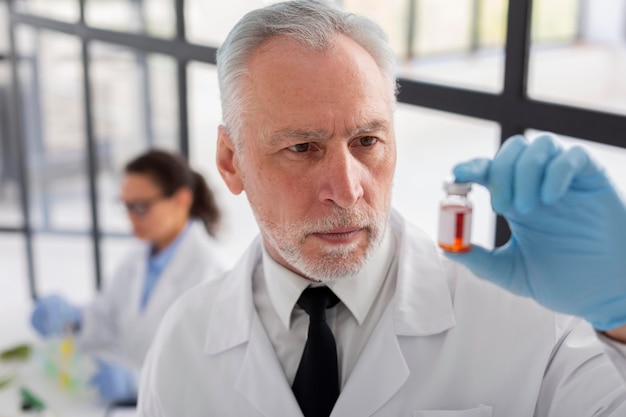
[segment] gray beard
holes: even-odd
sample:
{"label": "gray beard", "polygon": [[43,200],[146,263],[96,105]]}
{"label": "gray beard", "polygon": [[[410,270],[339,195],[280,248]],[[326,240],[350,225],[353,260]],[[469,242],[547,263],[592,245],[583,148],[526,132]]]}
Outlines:
{"label": "gray beard", "polygon": [[[303,276],[311,280],[319,282],[330,282],[346,277],[350,277],[359,273],[381,244],[388,223],[389,209],[380,215],[372,217],[361,210],[354,210],[336,209],[332,215],[318,221],[306,221],[273,227],[258,216],[257,221],[267,241],[292,268]],[[318,259],[311,259],[304,256],[301,249],[302,244],[310,233],[327,231],[339,227],[355,226],[355,224],[365,228],[368,234],[368,241],[363,255],[359,256],[355,253],[358,248],[357,243],[348,244],[330,248]],[[283,238],[279,242],[277,235]]]}

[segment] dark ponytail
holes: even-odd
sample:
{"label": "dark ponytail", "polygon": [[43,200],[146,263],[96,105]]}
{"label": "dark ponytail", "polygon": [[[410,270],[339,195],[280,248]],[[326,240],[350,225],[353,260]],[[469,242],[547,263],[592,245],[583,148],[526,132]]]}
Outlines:
{"label": "dark ponytail", "polygon": [[163,150],[153,149],[128,162],[125,168],[125,173],[136,173],[148,175],[159,187],[165,196],[171,196],[181,188],[185,187],[190,189],[193,194],[193,202],[189,212],[189,217],[200,219],[211,236],[215,236],[220,218],[220,213],[212,192],[203,176],[191,169],[187,161],[182,155],[169,152]]}
{"label": "dark ponytail", "polygon": [[194,179],[194,185],[192,189],[194,198],[190,211],[190,216],[192,217],[202,219],[207,231],[211,236],[215,236],[220,218],[220,212],[218,208],[212,191],[202,175],[192,170],[192,172]]}

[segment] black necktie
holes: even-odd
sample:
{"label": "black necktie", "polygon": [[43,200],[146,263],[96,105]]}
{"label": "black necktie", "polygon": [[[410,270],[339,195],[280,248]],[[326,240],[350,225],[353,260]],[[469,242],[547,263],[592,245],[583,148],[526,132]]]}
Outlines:
{"label": "black necktie", "polygon": [[335,340],[326,320],[326,309],[332,307],[338,303],[339,299],[329,288],[323,287],[307,288],[299,298],[298,305],[306,311],[309,316],[309,323],[308,336],[299,366],[292,387],[295,396],[305,417],[328,417],[331,412],[339,394],[339,384],[337,354]]}

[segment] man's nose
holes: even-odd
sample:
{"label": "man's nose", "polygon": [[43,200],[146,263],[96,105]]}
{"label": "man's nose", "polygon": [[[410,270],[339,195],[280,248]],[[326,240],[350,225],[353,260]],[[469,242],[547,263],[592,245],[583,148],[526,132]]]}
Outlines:
{"label": "man's nose", "polygon": [[336,150],[325,155],[325,161],[320,167],[319,200],[323,203],[333,203],[342,208],[350,208],[354,206],[363,195],[363,189],[362,185],[363,175],[363,167],[360,161],[353,156],[348,148],[344,148],[341,150]]}

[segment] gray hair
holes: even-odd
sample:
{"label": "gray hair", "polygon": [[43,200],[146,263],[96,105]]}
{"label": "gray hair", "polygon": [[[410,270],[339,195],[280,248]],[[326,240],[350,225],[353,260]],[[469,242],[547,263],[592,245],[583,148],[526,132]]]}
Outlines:
{"label": "gray hair", "polygon": [[341,34],[348,36],[366,50],[373,58],[389,83],[391,95],[395,98],[397,87],[395,75],[395,55],[388,42],[387,37],[382,28],[368,18],[347,12],[324,0],[295,0],[275,4],[249,12],[235,25],[217,52],[217,67],[224,125],[237,145],[241,131],[241,113],[245,98],[245,86],[243,79],[247,71],[246,66],[248,59],[262,42],[274,36],[283,35],[295,40],[304,46],[317,50],[324,50],[330,47],[336,35]]}

